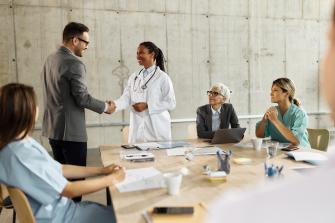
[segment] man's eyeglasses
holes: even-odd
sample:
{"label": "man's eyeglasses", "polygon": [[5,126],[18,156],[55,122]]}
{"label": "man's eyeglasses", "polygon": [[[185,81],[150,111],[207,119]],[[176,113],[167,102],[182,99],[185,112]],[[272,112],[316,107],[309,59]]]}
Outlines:
{"label": "man's eyeglasses", "polygon": [[89,44],[89,41],[87,41],[79,37],[77,37],[79,40],[83,42],[87,45]]}
{"label": "man's eyeglasses", "polygon": [[212,91],[207,91],[207,95],[210,96],[215,96],[222,95],[220,93]]}

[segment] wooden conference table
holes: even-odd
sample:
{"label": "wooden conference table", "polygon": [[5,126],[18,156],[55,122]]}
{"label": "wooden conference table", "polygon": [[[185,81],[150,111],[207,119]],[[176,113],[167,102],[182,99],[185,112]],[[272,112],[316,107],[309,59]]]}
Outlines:
{"label": "wooden conference table", "polygon": [[[226,182],[210,182],[203,173],[203,165],[208,165],[215,169],[217,168],[217,159],[215,155],[201,156],[196,156],[192,161],[188,161],[182,156],[167,156],[166,150],[153,150],[155,157],[155,162],[143,162],[137,163],[121,160],[120,155],[121,147],[116,145],[104,145],[100,146],[101,158],[104,166],[116,163],[121,165],[128,169],[150,167],[154,167],[163,173],[180,170],[180,168],[185,167],[189,169],[190,174],[183,177],[182,182],[181,190],[179,194],[174,196],[168,195],[166,188],[145,190],[133,192],[121,193],[113,186],[109,188],[112,194],[112,198],[117,218],[119,223],[128,222],[145,222],[141,212],[155,206],[170,206],[195,204],[201,202],[207,206],[223,193],[231,189],[240,189],[261,184],[266,181],[264,174],[264,163],[266,156],[266,150],[256,151],[252,148],[245,148],[237,147],[231,144],[216,145],[224,150],[231,149],[233,154],[230,164],[231,166],[231,172],[228,176]],[[311,164],[296,162],[288,158],[282,151],[278,151],[277,156],[269,160],[269,163],[273,163],[277,165],[284,165],[283,173],[285,178],[292,177],[301,174],[289,168],[296,167],[307,167]],[[252,158],[251,164],[245,165],[234,164],[233,159],[240,157]],[[201,140],[184,140],[190,143],[195,147],[209,145]]]}

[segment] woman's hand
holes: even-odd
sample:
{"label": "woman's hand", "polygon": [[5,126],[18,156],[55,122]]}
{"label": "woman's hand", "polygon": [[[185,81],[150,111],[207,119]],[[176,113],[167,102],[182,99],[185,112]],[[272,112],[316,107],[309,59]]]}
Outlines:
{"label": "woman's hand", "polygon": [[265,115],[267,119],[271,121],[272,122],[276,122],[278,119],[278,112],[276,108],[274,107],[272,107],[268,109]]}
{"label": "woman's hand", "polygon": [[121,167],[117,167],[113,169],[113,172],[108,175],[107,176],[110,181],[110,184],[114,184],[122,181],[125,179],[125,169]]}
{"label": "woman's hand", "polygon": [[148,106],[146,102],[140,102],[136,103],[132,105],[135,111],[140,112],[141,112],[147,109],[148,107]]}
{"label": "woman's hand", "polygon": [[118,169],[122,168],[121,166],[114,164],[110,164],[112,165],[107,166],[102,169],[102,173],[106,175],[111,174],[117,170]]}

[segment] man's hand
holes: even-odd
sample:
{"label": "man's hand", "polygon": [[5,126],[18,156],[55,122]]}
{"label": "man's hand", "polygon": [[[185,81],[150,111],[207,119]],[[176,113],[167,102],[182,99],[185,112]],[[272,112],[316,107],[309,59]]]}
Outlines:
{"label": "man's hand", "polygon": [[147,109],[148,107],[147,103],[145,102],[140,102],[132,105],[135,111],[140,112],[141,112]]}
{"label": "man's hand", "polygon": [[114,102],[115,101],[106,101],[106,102],[108,105],[107,111],[104,113],[111,114],[114,112],[115,112],[116,106]]}

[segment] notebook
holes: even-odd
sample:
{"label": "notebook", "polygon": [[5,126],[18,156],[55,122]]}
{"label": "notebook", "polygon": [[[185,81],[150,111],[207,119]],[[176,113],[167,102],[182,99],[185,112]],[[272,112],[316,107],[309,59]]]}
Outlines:
{"label": "notebook", "polygon": [[293,158],[297,161],[302,161],[310,163],[316,165],[318,165],[324,162],[328,159],[325,155],[319,153],[306,151],[307,152],[295,151],[290,151],[292,152],[287,152],[287,155],[292,158]]}

